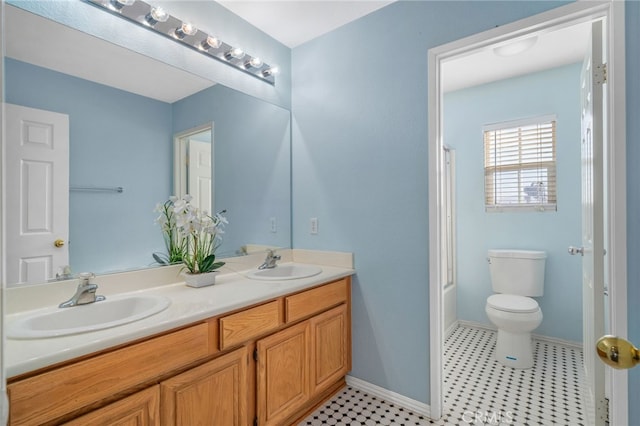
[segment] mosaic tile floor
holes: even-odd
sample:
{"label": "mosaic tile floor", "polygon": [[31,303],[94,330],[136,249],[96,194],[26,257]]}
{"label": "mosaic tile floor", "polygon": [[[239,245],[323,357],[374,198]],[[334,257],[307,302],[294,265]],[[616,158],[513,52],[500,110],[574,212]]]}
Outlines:
{"label": "mosaic tile floor", "polygon": [[533,369],[517,370],[498,364],[493,357],[496,332],[468,327],[459,327],[446,339],[444,358],[445,362],[444,381],[445,396],[443,417],[436,422],[352,387],[346,387],[302,422],[298,426],[343,425],[355,426],[388,425],[541,425],[560,425],[575,426],[587,424],[582,409],[582,350],[544,341],[534,340],[535,353]]}

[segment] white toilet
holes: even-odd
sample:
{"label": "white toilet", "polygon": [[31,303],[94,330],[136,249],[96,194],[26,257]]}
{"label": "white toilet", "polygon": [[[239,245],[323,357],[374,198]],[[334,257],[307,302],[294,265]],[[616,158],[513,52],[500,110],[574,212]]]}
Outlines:
{"label": "white toilet", "polygon": [[531,339],[531,332],[541,324],[543,316],[538,304],[532,297],[538,297],[543,295],[546,253],[542,251],[510,250],[488,250],[488,257],[492,287],[497,294],[488,297],[485,309],[488,319],[498,328],[498,333],[495,354],[497,361],[506,366],[523,369],[533,367],[533,351]]}

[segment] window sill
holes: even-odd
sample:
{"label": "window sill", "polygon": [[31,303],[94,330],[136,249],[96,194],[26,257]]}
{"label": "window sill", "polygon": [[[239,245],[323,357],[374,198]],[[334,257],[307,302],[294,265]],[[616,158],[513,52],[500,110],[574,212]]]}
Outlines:
{"label": "window sill", "polygon": [[488,213],[521,212],[557,212],[557,204],[521,204],[519,205],[507,205],[485,206],[485,211]]}

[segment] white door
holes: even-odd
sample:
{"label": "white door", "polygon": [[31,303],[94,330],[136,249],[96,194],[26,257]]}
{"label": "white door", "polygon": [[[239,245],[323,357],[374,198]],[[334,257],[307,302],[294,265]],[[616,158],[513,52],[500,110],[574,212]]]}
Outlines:
{"label": "white door", "polygon": [[68,264],[69,154],[69,120],[67,115],[9,104],[5,104],[6,130],[6,203],[11,208],[6,209],[7,282],[11,284],[40,282],[53,278],[60,267]]}
{"label": "white door", "polygon": [[212,186],[212,166],[211,143],[204,142],[190,139],[188,149],[189,156],[188,179],[188,193],[193,197],[192,204],[202,210],[212,211],[213,207],[211,202]]}
{"label": "white door", "polygon": [[597,360],[595,346],[597,339],[604,334],[604,263],[605,249],[604,226],[604,189],[603,98],[603,88],[605,77],[602,43],[602,20],[592,23],[591,45],[583,66],[581,77],[582,137],[581,151],[582,165],[582,249],[574,250],[572,254],[581,253],[583,266],[583,348],[585,375],[588,392],[586,405],[589,424],[604,425],[607,417],[605,401],[605,378],[604,365]]}

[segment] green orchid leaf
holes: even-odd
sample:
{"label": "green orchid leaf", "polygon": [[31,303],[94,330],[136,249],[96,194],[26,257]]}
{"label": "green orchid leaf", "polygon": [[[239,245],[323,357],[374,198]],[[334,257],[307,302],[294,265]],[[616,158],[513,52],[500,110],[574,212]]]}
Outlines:
{"label": "green orchid leaf", "polygon": [[211,254],[206,257],[200,262],[199,267],[200,272],[209,272],[213,270],[213,266],[215,261],[215,255]]}
{"label": "green orchid leaf", "polygon": [[212,265],[212,270],[216,270],[225,265],[225,262],[217,262]]}
{"label": "green orchid leaf", "polygon": [[162,257],[163,255],[157,253],[153,253],[152,256],[157,263],[163,265],[167,265],[168,263],[168,261]]}

